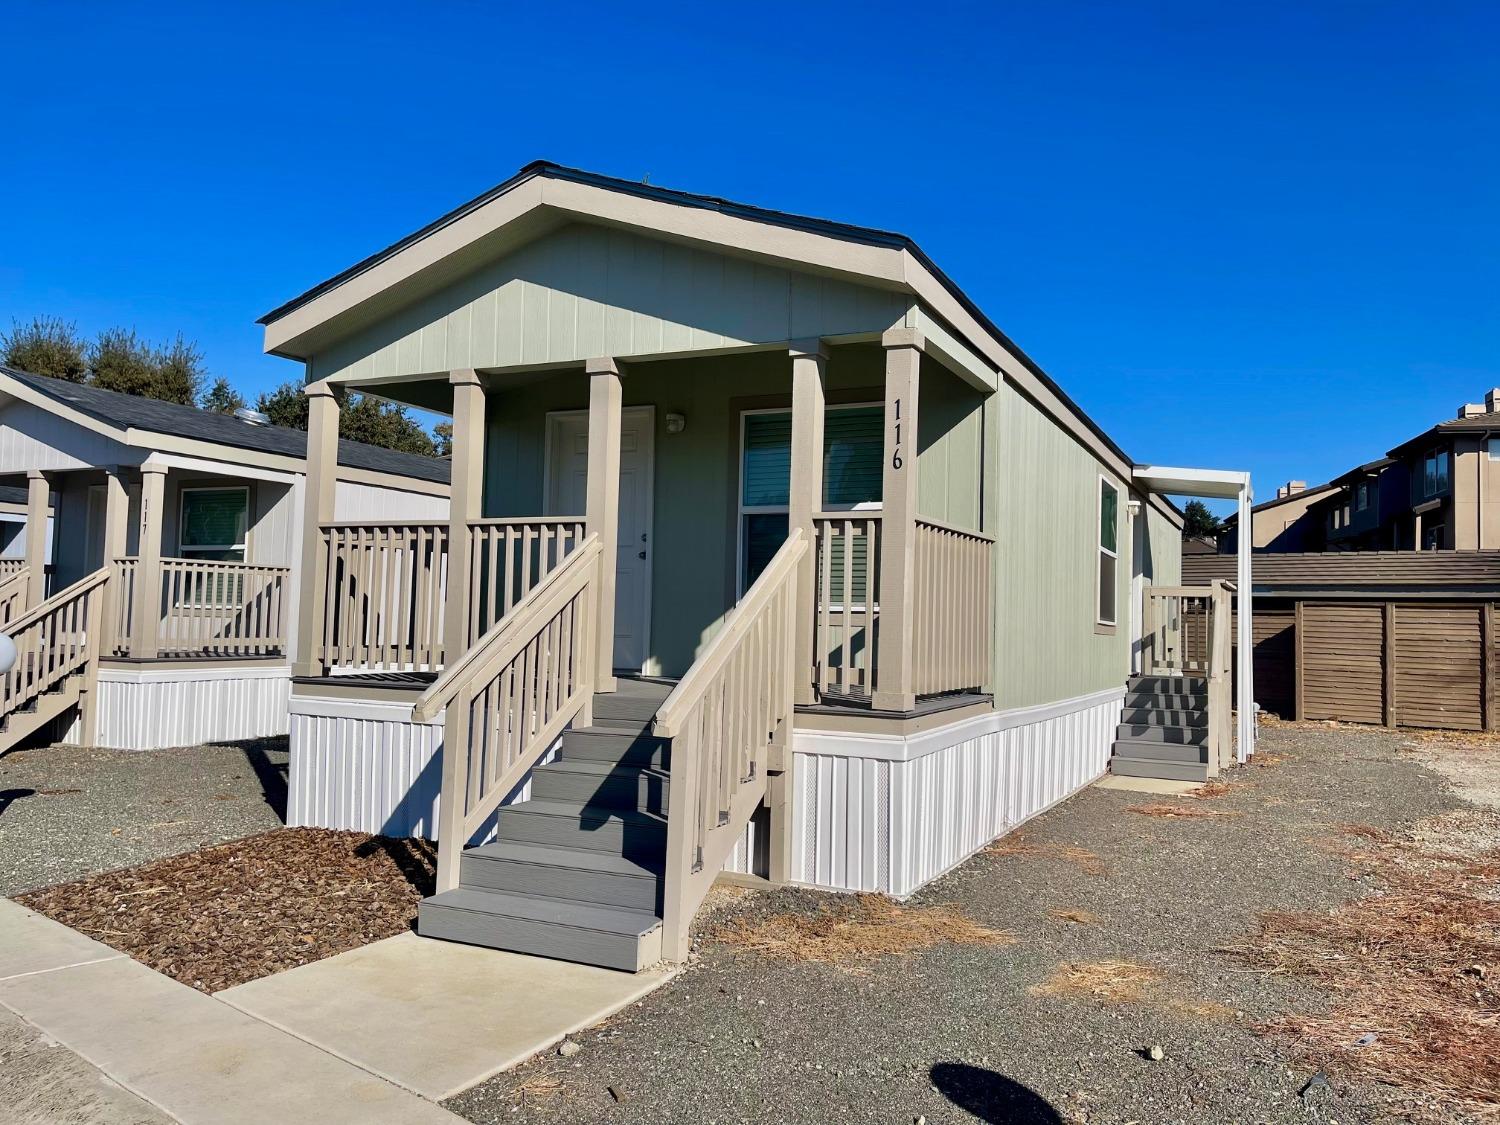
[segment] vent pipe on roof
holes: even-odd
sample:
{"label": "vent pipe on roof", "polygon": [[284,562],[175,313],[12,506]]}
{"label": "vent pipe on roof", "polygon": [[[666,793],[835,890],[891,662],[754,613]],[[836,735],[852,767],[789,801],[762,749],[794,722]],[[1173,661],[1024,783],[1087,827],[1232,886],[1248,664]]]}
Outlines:
{"label": "vent pipe on roof", "polygon": [[249,425],[260,426],[268,425],[270,421],[269,415],[246,407],[239,407],[232,413],[235,418]]}

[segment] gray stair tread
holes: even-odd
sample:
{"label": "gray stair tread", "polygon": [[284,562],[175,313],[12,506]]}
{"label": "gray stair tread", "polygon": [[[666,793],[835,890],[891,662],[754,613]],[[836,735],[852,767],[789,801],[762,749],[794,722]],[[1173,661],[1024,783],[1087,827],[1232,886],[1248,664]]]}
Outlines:
{"label": "gray stair tread", "polygon": [[1111,759],[1110,770],[1116,775],[1186,781],[1206,781],[1209,776],[1209,766],[1205,763],[1179,762],[1149,760],[1143,761],[1116,757]]}
{"label": "gray stair tread", "polygon": [[648,766],[614,762],[607,760],[561,757],[544,765],[536,767],[534,773],[549,772],[595,777],[601,779],[616,775],[622,778],[645,774],[667,779],[670,773]]}
{"label": "gray stair tread", "polygon": [[639,937],[660,926],[662,920],[654,914],[597,904],[553,899],[460,886],[456,889],[440,893],[422,901],[423,906],[520,919],[531,922],[633,937]]}
{"label": "gray stair tread", "polygon": [[667,824],[666,815],[647,812],[636,809],[595,806],[582,801],[563,801],[548,799],[532,799],[502,808],[502,815],[526,813],[577,819],[597,813],[626,822],[665,829]]}
{"label": "gray stair tread", "polygon": [[1134,740],[1164,742],[1176,745],[1198,745],[1207,741],[1208,731],[1207,726],[1170,726],[1148,722],[1125,721],[1117,725],[1117,738],[1124,740]]}
{"label": "gray stair tread", "polygon": [[1113,743],[1112,752],[1115,757],[1144,761],[1160,761],[1191,762],[1206,761],[1208,753],[1207,746],[1130,739],[1118,739]]}
{"label": "gray stair tread", "polygon": [[655,879],[661,874],[664,862],[655,869],[612,853],[508,841],[499,841],[469,849],[464,852],[464,859],[475,858],[488,861],[505,861]]}

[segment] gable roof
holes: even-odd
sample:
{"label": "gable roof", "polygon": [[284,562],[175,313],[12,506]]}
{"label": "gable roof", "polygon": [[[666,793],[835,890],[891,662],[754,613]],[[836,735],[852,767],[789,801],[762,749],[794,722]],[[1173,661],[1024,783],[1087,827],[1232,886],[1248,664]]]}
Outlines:
{"label": "gable roof", "polygon": [[[47,398],[107,424],[200,441],[210,445],[282,455],[304,460],[306,456],[307,432],[288,427],[250,424],[233,417],[179,404],[127,394],[33,374],[0,365],[0,375],[15,380]],[[337,463],[346,467],[439,483],[449,482],[451,466],[446,460],[391,450],[340,438]]]}
{"label": "gable roof", "polygon": [[[727,220],[743,220],[791,233],[785,238],[766,237],[751,253],[864,278],[880,286],[906,292],[927,303],[940,298],[950,306],[934,310],[984,353],[984,363],[1018,381],[1027,394],[1055,399],[1064,414],[1101,447],[1128,479],[1133,460],[1048,374],[1003,333],[909,236],[894,232],[771,209],[711,196],[621,179],[547,161],[533,161],[505,181],[261,316],[256,322],[266,327],[266,351],[290,358],[308,360],[305,336],[324,320],[332,321],[404,284],[473,243],[458,240],[484,237],[481,226],[464,227],[465,221],[514,192],[525,209],[500,223],[499,230],[532,211],[553,211],[575,221],[582,219],[652,230],[650,224],[590,210],[577,194],[542,193],[542,183],[569,189],[580,187],[667,205]],[[796,235],[812,235],[872,251],[837,266],[798,257],[807,243],[792,243]],[[416,253],[429,241],[439,244],[403,267],[392,282],[363,278],[410,251]],[[657,231],[663,236],[702,242],[714,241],[704,221],[685,220],[692,233]],[[347,307],[338,306],[300,318],[292,315],[345,288]]]}

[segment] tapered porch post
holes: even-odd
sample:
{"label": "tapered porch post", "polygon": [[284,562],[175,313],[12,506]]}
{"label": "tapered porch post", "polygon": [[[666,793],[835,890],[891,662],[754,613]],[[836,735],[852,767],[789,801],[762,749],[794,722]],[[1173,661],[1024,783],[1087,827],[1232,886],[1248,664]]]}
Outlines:
{"label": "tapered porch post", "polygon": [[303,388],[309,402],[309,418],[304,489],[303,517],[294,672],[298,676],[321,676],[326,670],[321,656],[328,609],[326,602],[328,570],[331,564],[321,527],[335,518],[340,393],[322,379]]}
{"label": "tapered porch post", "polygon": [[587,456],[586,513],[586,534],[599,536],[602,549],[596,623],[596,691],[611,692],[616,689],[613,667],[616,599],[615,595],[619,545],[619,487],[622,411],[621,373],[613,358],[599,358],[587,362],[590,389]]}
{"label": "tapered porch post", "polygon": [[159,633],[161,614],[161,546],[167,467],[147,462],[141,465],[142,482],[139,521],[138,551],[131,655],[137,658],[152,659],[159,654]]}
{"label": "tapered porch post", "polygon": [[112,466],[105,469],[106,498],[101,566],[111,571],[110,578],[103,588],[102,607],[101,650],[103,655],[111,655],[118,640],[119,609],[122,593],[114,566],[115,560],[126,556],[127,546],[129,497],[125,480],[125,470],[120,466]]}
{"label": "tapered porch post", "polygon": [[485,393],[477,373],[470,368],[450,372],[453,395],[451,475],[447,581],[443,644],[444,665],[452,666],[478,638],[469,636],[474,579],[471,563],[470,524],[482,516],[485,420]]}
{"label": "tapered porch post", "polygon": [[913,655],[915,522],[917,507],[918,404],[922,335],[912,329],[887,331],[881,340],[885,349],[885,424],[879,590],[880,594],[876,660],[876,680],[872,703],[878,709],[907,712],[915,706]]}
{"label": "tapered porch post", "polygon": [[27,488],[26,559],[28,574],[25,608],[29,610],[44,601],[46,596],[47,523],[49,510],[50,482],[47,476],[39,470],[30,470],[28,474]]}
{"label": "tapered porch post", "polygon": [[793,386],[789,505],[789,529],[801,528],[810,546],[799,564],[797,597],[795,695],[796,703],[814,703],[814,672],[816,655],[814,651],[816,548],[814,517],[822,508],[826,350],[820,340],[795,341],[790,348]]}

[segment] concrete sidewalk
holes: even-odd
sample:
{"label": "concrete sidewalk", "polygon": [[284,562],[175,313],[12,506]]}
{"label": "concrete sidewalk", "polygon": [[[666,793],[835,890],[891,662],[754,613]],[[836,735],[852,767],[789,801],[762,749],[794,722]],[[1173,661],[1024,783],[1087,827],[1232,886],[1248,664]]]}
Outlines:
{"label": "concrete sidewalk", "polygon": [[114,950],[8,900],[0,899],[0,1005],[96,1068],[106,1078],[167,1117],[189,1125],[262,1125],[266,1122],[330,1125],[458,1125],[458,1118],[430,1102],[214,998],[177,983]]}
{"label": "concrete sidewalk", "polygon": [[552,1046],[568,1034],[594,1024],[644,996],[671,978],[665,969],[631,973],[403,935],[225,990],[217,998],[365,1069],[434,1100],[448,1098]]}

